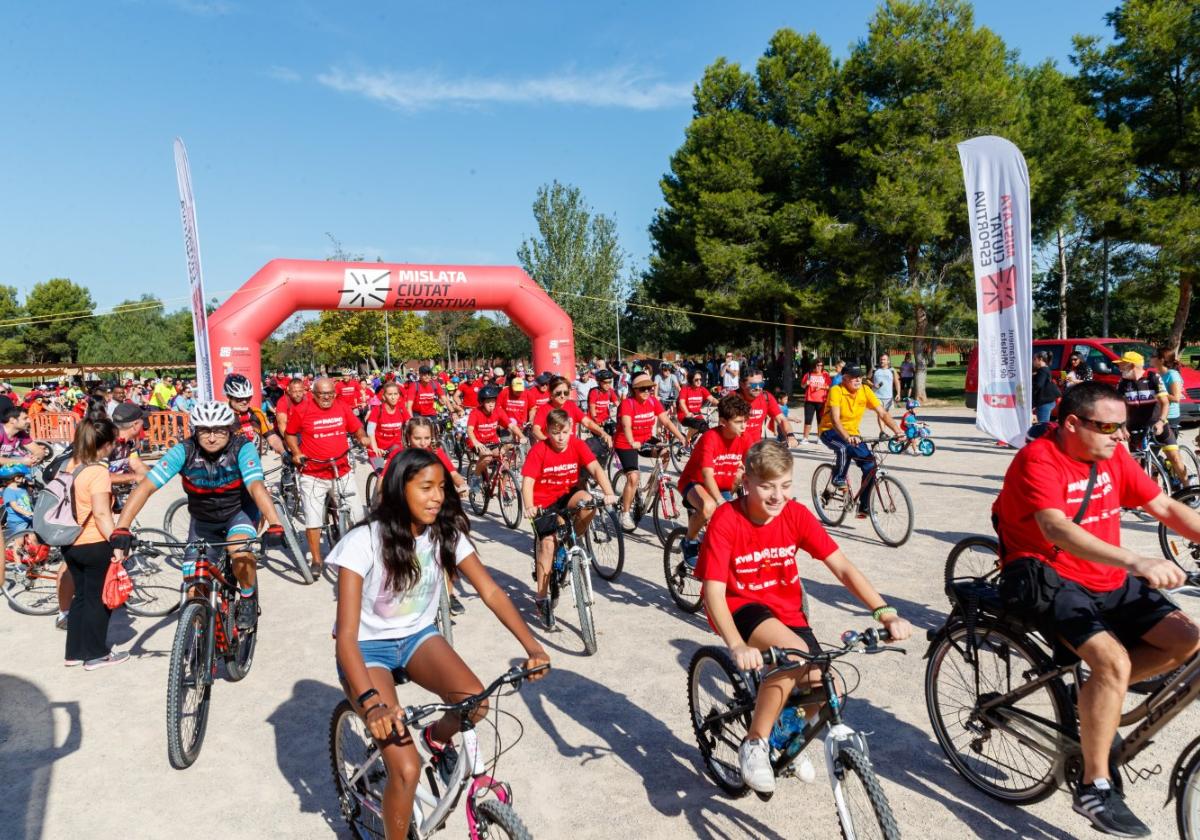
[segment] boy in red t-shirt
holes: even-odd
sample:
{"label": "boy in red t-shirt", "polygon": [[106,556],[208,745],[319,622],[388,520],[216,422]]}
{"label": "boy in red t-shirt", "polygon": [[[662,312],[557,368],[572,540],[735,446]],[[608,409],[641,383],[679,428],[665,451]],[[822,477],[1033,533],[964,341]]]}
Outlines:
{"label": "boy in red t-shirt", "polygon": [[[744,496],[717,509],[709,523],[696,574],[703,582],[703,598],[710,623],[728,647],[737,669],[756,670],[763,666],[762,651],[772,647],[807,649],[815,652],[820,649],[802,608],[802,586],[795,558],[799,549],[823,563],[856,598],[868,607],[897,642],[909,638],[913,629],[881,596],[832,540],[809,510],[792,499],[793,457],[785,446],[774,440],[762,440],[750,447],[745,461]],[[777,673],[762,682],[745,742],[739,748],[739,765],[745,783],[758,793],[773,793],[775,785],[767,739],[786,701],[796,684],[819,685],[817,669],[800,668]],[[812,771],[801,759],[799,774],[807,777]],[[806,717],[818,710],[808,706]]]}
{"label": "boy in red t-shirt", "polygon": [[706,525],[721,502],[729,500],[741,481],[744,457],[751,444],[744,434],[750,407],[737,393],[723,396],[718,405],[718,427],[704,432],[696,443],[679,479],[679,488],[685,504],[690,513],[686,538],[683,545],[684,560],[694,567],[699,550],[699,532]]}
{"label": "boy in red t-shirt", "polygon": [[[536,607],[547,629],[553,629],[552,606],[546,598],[558,520],[573,515],[576,534],[581,535],[586,532],[595,513],[595,509],[585,509],[571,515],[571,507],[591,498],[590,492],[583,487],[583,470],[591,475],[603,492],[605,504],[615,504],[617,500],[607,476],[589,447],[571,433],[572,421],[565,410],[558,408],[550,410],[546,419],[547,437],[532,446],[522,467],[522,493],[525,512],[534,527],[536,544]],[[556,516],[539,518],[552,512]]]}

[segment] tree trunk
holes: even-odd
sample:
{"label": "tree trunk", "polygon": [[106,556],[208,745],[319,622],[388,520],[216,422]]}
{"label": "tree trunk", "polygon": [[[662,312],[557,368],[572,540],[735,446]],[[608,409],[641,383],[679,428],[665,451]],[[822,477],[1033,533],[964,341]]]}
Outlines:
{"label": "tree trunk", "polygon": [[927,369],[927,358],[926,354],[927,346],[926,336],[928,331],[929,325],[928,311],[923,304],[919,303],[914,305],[915,326],[913,344],[913,352],[915,368],[915,374],[913,386],[914,396],[920,403],[928,400],[926,389]]}
{"label": "tree trunk", "polygon": [[1179,288],[1179,300],[1168,343],[1171,350],[1178,354],[1181,348],[1184,330],[1186,325],[1191,302],[1192,292],[1195,280],[1195,272],[1191,270],[1185,270],[1180,273]]}
{"label": "tree trunk", "polygon": [[794,368],[795,340],[794,317],[787,313],[784,317],[785,325],[783,343],[783,361],[781,373],[783,391],[786,399],[790,400],[794,386]]}
{"label": "tree trunk", "polygon": [[1060,227],[1057,231],[1057,245],[1060,268],[1059,299],[1059,315],[1058,338],[1063,339],[1068,338],[1067,315],[1067,299],[1068,277],[1066,255],[1063,240],[1062,230]]}

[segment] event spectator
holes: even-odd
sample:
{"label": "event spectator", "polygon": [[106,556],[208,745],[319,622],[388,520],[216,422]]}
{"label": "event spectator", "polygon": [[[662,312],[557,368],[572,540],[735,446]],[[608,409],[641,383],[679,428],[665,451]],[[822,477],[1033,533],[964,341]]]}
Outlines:
{"label": "event spectator", "polygon": [[835,361],[831,377],[831,382],[833,386],[839,385],[842,383],[843,375],[843,370],[847,364],[842,358]]}
{"label": "event spectator", "polygon": [[672,364],[663,361],[657,374],[654,378],[656,389],[656,395],[659,401],[665,408],[670,409],[678,398],[679,390],[679,383],[674,374]]}
{"label": "event spectator", "polygon": [[[873,372],[871,379],[871,387],[885,412],[890,412],[900,390],[900,379],[897,371],[890,364],[890,358],[887,352],[879,355],[879,364]],[[880,436],[885,435],[882,420],[877,414],[878,427]]]}
{"label": "event spectator", "polygon": [[1069,390],[1073,386],[1092,379],[1092,372],[1090,367],[1083,359],[1081,353],[1074,352],[1070,355],[1067,367],[1063,375],[1064,388]]}
{"label": "event spectator", "polygon": [[720,375],[723,392],[731,392],[738,389],[740,381],[740,364],[732,352],[726,352],[724,362],[720,368]]}
{"label": "event spectator", "polygon": [[1054,381],[1049,366],[1051,355],[1048,351],[1034,352],[1033,360],[1032,393],[1032,402],[1037,423],[1045,423],[1049,421],[1055,405],[1061,394],[1057,385]]}
{"label": "event spectator", "polygon": [[111,480],[105,460],[111,452],[117,437],[116,426],[106,418],[79,423],[74,439],[73,454],[63,468],[69,472],[76,471],[72,489],[75,517],[83,528],[75,541],[63,549],[63,556],[74,582],[74,593],[68,615],[65,660],[66,667],[82,665],[86,671],[126,662],[130,654],[112,650],[106,642],[111,611],[102,600],[103,586],[113,554],[109,539],[113,530]]}
{"label": "event spectator", "polygon": [[174,380],[170,377],[162,377],[155,385],[149,397],[149,404],[150,408],[158,410],[169,410],[170,404],[176,393],[174,386]]}
{"label": "event spectator", "polygon": [[106,412],[111,419],[117,408],[121,405],[127,403],[127,393],[124,386],[119,384],[114,386],[110,394],[110,398],[106,405]]}
{"label": "event spectator", "polygon": [[192,388],[185,385],[182,391],[174,397],[171,403],[172,410],[179,412],[190,412],[196,402],[194,398]]}
{"label": "event spectator", "polygon": [[829,390],[832,385],[832,377],[824,370],[824,360],[817,359],[814,363],[813,369],[802,377],[800,385],[804,390],[805,397],[804,416],[800,444],[808,444],[808,431],[810,426],[819,424],[821,416]]}
{"label": "event spectator", "polygon": [[900,393],[903,398],[911,397],[913,384],[915,377],[915,365],[913,361],[911,352],[906,352],[899,371],[900,381]]}
{"label": "event spectator", "polygon": [[1168,400],[1167,423],[1178,436],[1180,425],[1181,408],[1180,403],[1183,393],[1183,382],[1175,352],[1166,348],[1160,348],[1151,359],[1151,363],[1155,368],[1167,392]]}
{"label": "event spectator", "polygon": [[576,393],[577,401],[582,410],[586,411],[588,395],[592,389],[596,386],[596,381],[592,369],[584,367],[572,385]]}

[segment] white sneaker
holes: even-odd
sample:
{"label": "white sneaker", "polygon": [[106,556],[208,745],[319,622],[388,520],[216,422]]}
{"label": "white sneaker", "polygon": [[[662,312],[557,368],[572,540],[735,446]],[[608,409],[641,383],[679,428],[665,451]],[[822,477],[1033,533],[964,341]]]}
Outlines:
{"label": "white sneaker", "polygon": [[801,754],[792,764],[798,778],[803,782],[807,784],[814,783],[816,776],[815,769],[812,763],[806,754]]}
{"label": "white sneaker", "polygon": [[802,437],[796,441],[797,445],[808,445],[809,441],[806,437]]}
{"label": "white sneaker", "polygon": [[628,512],[622,512],[620,515],[620,521],[621,527],[627,530],[633,530],[636,526],[631,516]]}
{"label": "white sneaker", "polygon": [[768,742],[764,739],[751,739],[747,738],[739,748],[739,768],[744,782],[753,790],[759,793],[774,793],[776,780],[770,763]]}
{"label": "white sneaker", "polygon": [[486,762],[481,754],[476,731],[472,729],[461,732],[463,749],[470,764],[472,776],[480,775],[487,771]]}

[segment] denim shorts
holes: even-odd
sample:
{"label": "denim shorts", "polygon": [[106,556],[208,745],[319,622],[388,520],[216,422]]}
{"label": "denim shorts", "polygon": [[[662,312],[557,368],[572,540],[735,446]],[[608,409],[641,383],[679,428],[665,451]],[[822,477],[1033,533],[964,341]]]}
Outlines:
{"label": "denim shorts", "polygon": [[[358,643],[366,668],[381,668],[389,671],[406,667],[418,648],[431,636],[440,634],[435,624],[431,624],[406,637],[391,639],[361,640]],[[339,662],[337,669],[339,676],[344,678],[343,670]]]}

